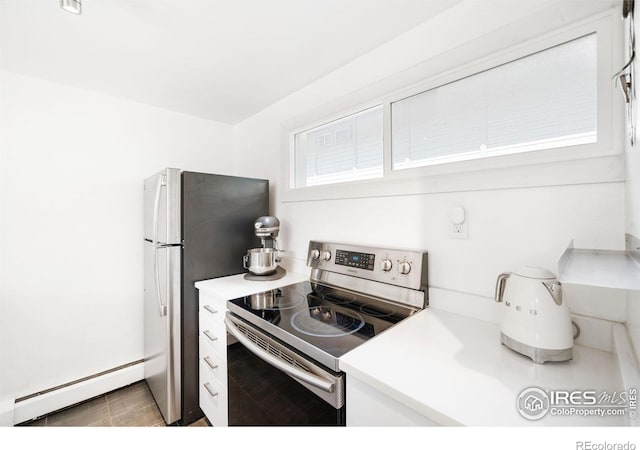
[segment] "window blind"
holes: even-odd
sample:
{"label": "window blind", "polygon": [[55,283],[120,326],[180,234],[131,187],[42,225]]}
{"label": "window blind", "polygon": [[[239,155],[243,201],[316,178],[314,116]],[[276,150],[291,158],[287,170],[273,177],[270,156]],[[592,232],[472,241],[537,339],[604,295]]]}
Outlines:
{"label": "window blind", "polygon": [[594,33],[459,80],[392,103],[391,107],[392,149],[392,169],[396,170],[440,163],[597,142],[597,37]]}

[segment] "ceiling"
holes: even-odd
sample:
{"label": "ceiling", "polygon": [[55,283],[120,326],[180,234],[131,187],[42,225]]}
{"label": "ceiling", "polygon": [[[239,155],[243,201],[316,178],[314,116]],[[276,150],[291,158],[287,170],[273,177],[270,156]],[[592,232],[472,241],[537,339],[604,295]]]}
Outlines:
{"label": "ceiling", "polygon": [[83,14],[77,17],[59,8],[59,0],[0,0],[0,68],[196,116],[232,124],[251,116],[278,100],[459,2],[459,0],[83,0]]}

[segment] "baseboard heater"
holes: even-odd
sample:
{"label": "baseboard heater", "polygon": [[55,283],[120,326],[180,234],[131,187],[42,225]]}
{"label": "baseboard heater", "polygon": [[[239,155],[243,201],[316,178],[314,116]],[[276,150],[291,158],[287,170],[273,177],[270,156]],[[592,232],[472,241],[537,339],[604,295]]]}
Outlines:
{"label": "baseboard heater", "polygon": [[39,418],[43,416],[120,388],[144,379],[143,359],[141,359],[72,381],[15,399],[14,410],[14,424],[18,424]]}

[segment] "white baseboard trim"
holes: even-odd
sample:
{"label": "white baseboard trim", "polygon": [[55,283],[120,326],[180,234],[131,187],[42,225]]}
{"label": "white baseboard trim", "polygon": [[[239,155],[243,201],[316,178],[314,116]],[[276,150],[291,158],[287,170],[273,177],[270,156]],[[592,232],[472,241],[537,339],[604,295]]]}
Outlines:
{"label": "white baseboard trim", "polygon": [[61,409],[106,393],[144,379],[144,365],[141,361],[137,363],[79,382],[67,385],[58,389],[53,389],[42,394],[21,400],[16,400],[13,412],[13,424],[19,424],[45,415]]}

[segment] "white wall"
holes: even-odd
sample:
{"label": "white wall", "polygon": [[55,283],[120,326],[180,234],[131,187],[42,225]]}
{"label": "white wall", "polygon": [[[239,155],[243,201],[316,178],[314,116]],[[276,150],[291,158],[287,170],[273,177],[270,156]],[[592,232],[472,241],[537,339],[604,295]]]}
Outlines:
{"label": "white wall", "polygon": [[[370,90],[373,84],[392,86],[388,79],[414,81],[417,68],[428,71],[431,59],[465,55],[468,61],[561,26],[573,17],[573,12],[557,9],[533,10],[540,2],[523,2],[518,9],[493,9],[474,1],[464,2],[435,19],[417,27],[280,101],[258,114],[236,126],[236,172],[249,176],[269,177],[274,188],[274,213],[282,220],[280,245],[287,250],[288,264],[302,269],[309,239],[315,239],[395,247],[422,248],[429,250],[429,285],[439,288],[473,294],[485,299],[492,298],[496,277],[501,272],[514,270],[522,264],[542,265],[556,272],[558,259],[571,239],[575,238],[576,246],[617,249],[624,245],[624,183],[620,181],[566,186],[556,186],[333,200],[282,202],[287,152],[283,139],[287,124],[320,105],[330,103],[345,96],[357,98],[358,92]],[[623,320],[625,312],[624,292],[588,292],[566,286],[573,312],[613,320]],[[456,240],[448,238],[449,209],[456,203],[468,210],[469,240]]]}
{"label": "white wall", "polygon": [[143,357],[142,316],[143,280],[142,269],[142,180],[166,166],[198,171],[232,174],[233,133],[230,126],[7,72],[0,71],[0,346],[0,398],[9,394],[20,396],[96,373]]}
{"label": "white wall", "polygon": [[[640,110],[637,103],[640,99],[640,90],[636,83],[633,84],[635,95],[635,116],[636,142],[633,148],[627,140],[626,147],[626,200],[626,232],[640,239],[640,144],[637,140],[640,135]],[[627,326],[638,360],[640,360],[640,292],[636,291],[629,291],[627,295]],[[640,24],[636,20],[635,25],[635,32],[636,36],[640,36]],[[636,80],[635,75],[639,73],[637,62],[633,65],[635,70],[633,79]],[[634,13],[638,14],[639,9],[636,5]]]}

